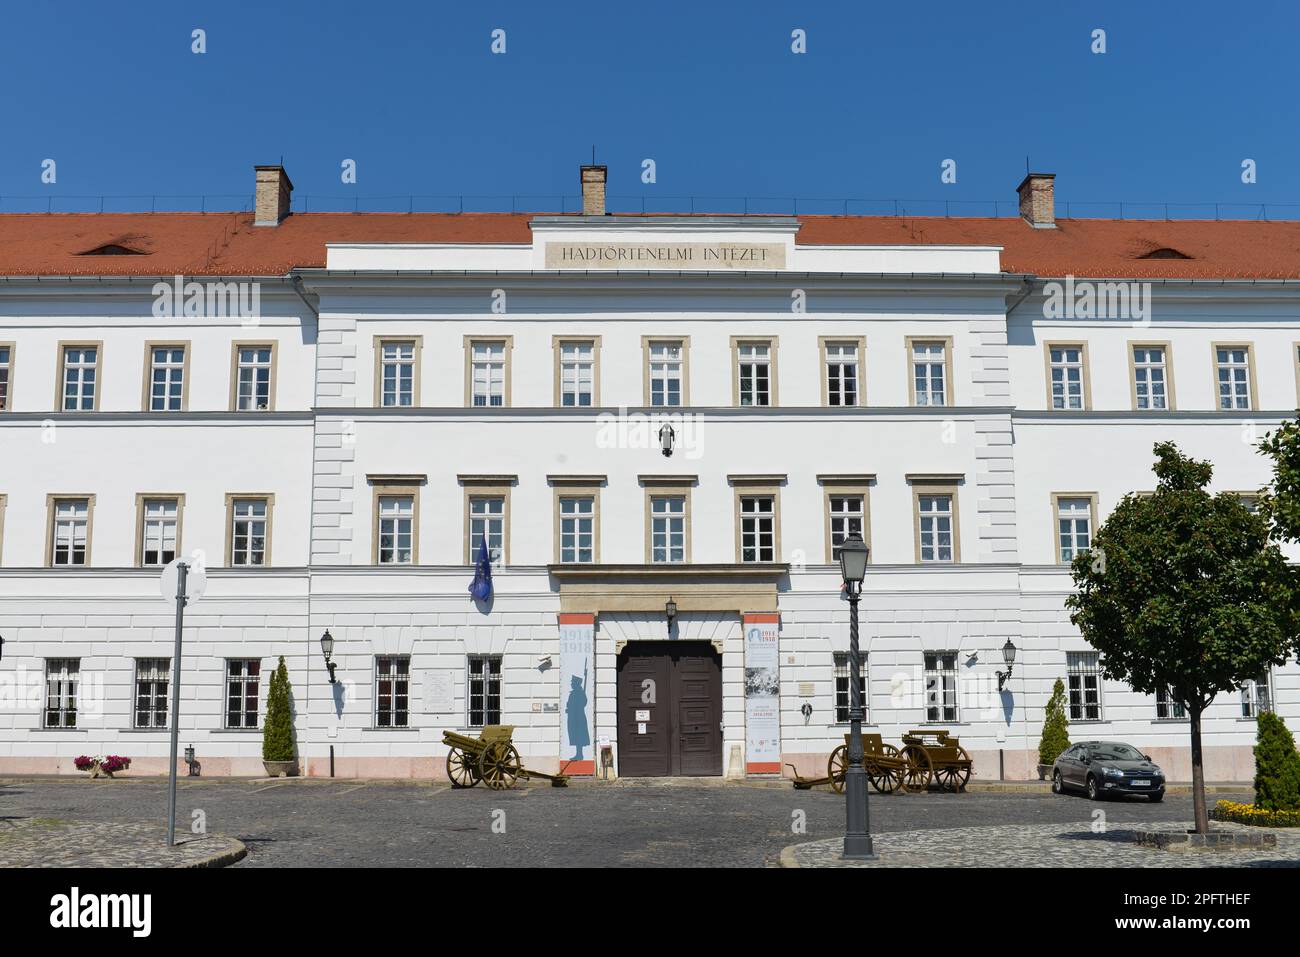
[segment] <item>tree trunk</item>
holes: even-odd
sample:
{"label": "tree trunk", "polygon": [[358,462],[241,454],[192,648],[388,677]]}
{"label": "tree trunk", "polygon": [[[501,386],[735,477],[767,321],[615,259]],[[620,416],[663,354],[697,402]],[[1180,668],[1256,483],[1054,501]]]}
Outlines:
{"label": "tree trunk", "polygon": [[1202,708],[1198,706],[1189,706],[1191,737],[1192,782],[1195,829],[1197,834],[1206,834],[1209,830],[1209,821],[1205,793],[1201,731]]}

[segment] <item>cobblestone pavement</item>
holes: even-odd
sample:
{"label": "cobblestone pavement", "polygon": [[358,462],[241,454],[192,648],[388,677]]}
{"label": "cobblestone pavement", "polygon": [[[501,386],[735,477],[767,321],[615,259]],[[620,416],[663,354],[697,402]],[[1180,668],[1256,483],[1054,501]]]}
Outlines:
{"label": "cobblestone pavement", "polygon": [[[1300,832],[1276,828],[1277,847],[1214,851],[1162,850],[1136,845],[1131,827],[1111,826],[1103,833],[1094,833],[1089,826],[1062,827],[1058,824],[994,826],[895,832],[872,836],[878,861],[842,861],[842,837],[793,845],[782,855],[782,865],[793,867],[1045,867],[1196,868],[1241,867],[1300,867]],[[1214,822],[1212,827],[1224,830],[1259,830],[1236,824]]]}
{"label": "cobblestone pavement", "polygon": [[[339,779],[213,780],[183,780],[178,791],[178,828],[188,831],[195,812],[202,812],[208,831],[239,838],[250,852],[236,867],[399,866],[776,866],[785,846],[842,835],[845,800],[826,789],[798,792],[789,786],[703,785],[689,782],[606,785],[578,784],[562,790],[536,784],[501,793],[479,788],[463,791],[427,782],[371,782]],[[945,828],[1048,826],[1087,834],[1094,808],[1103,808],[1112,826],[1190,819],[1190,796],[1171,794],[1160,805],[1138,800],[1093,804],[1081,797],[1033,793],[975,793],[872,796],[870,808],[873,834],[887,834]],[[53,818],[83,822],[136,822],[159,826],[166,822],[166,779],[127,777],[104,782],[84,779],[0,782],[0,819]],[[1215,796],[1249,799],[1245,794]]]}
{"label": "cobblestone pavement", "polygon": [[0,868],[110,867],[185,868],[226,866],[245,856],[246,848],[237,840],[220,836],[179,835],[176,847],[166,847],[166,827],[155,823],[76,823],[44,818],[2,818],[0,822]]}

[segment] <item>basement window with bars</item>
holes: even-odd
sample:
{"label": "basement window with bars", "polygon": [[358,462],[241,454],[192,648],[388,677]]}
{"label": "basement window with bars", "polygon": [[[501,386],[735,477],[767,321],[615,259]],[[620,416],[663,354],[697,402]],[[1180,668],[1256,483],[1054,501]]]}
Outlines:
{"label": "basement window with bars", "polygon": [[1102,719],[1102,703],[1101,688],[1102,678],[1098,652],[1069,652],[1067,656],[1067,671],[1069,702],[1069,716],[1071,721],[1098,721]]}
{"label": "basement window with bars", "polygon": [[376,660],[375,677],[376,683],[375,706],[375,723],[377,728],[405,728],[409,723],[410,656],[378,656]]}
{"label": "basement window with bars", "polygon": [[168,707],[169,675],[171,662],[169,658],[138,658],[136,664],[134,727],[138,729],[167,728],[168,718]]}
{"label": "basement window with bars", "polygon": [[1168,720],[1173,721],[1186,719],[1186,712],[1184,704],[1179,700],[1175,698],[1170,689],[1164,687],[1156,692],[1156,720]]}
{"label": "basement window with bars", "polygon": [[75,728],[77,724],[77,709],[80,659],[74,658],[59,658],[46,660],[46,700],[44,728]]}
{"label": "basement window with bars", "polygon": [[958,720],[957,674],[956,669],[956,652],[938,652],[924,655],[926,707],[926,721],[931,722],[954,722]]}
{"label": "basement window with bars", "polygon": [[[834,653],[835,723],[848,723],[850,719],[851,697],[851,678],[850,657],[848,653]],[[860,661],[859,688],[861,693],[864,717],[866,721],[868,712],[866,691],[867,685],[867,654],[861,654]]]}
{"label": "basement window with bars", "polygon": [[1270,675],[1266,672],[1258,678],[1243,682],[1240,689],[1241,699],[1242,717],[1249,718],[1258,717],[1261,712],[1273,711],[1270,687]]}
{"label": "basement window with bars", "polygon": [[498,655],[470,655],[467,659],[467,727],[481,727],[501,724],[501,682],[502,658]]}

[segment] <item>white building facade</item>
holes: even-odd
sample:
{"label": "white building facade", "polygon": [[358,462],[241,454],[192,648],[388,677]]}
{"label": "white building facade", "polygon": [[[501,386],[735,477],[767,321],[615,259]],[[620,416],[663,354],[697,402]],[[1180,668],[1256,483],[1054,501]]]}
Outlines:
{"label": "white building facade", "polygon": [[[179,727],[207,774],[262,774],[260,730],[270,673],[282,655],[291,674],[299,759],[306,775],[444,777],[442,731],[511,723],[524,762],[537,770],[606,775],[819,773],[848,727],[848,623],[833,548],[853,530],[872,548],[861,613],[868,728],[894,743],[910,728],[947,727],[973,755],[977,779],[1032,777],[1046,701],[1056,678],[1068,684],[1072,739],[1123,739],[1151,753],[1176,781],[1189,778],[1187,723],[1178,704],[1109,682],[1065,612],[1070,559],[1125,492],[1154,487],[1152,445],[1166,439],[1215,465],[1214,489],[1251,494],[1269,478],[1253,442],[1296,408],[1300,367],[1300,285],[1293,277],[1249,275],[1202,243],[1178,224],[1152,224],[1168,246],[1115,241],[1133,269],[1091,273],[1099,226],[1051,218],[1050,177],[1027,178],[1023,220],[990,221],[883,224],[780,216],[603,216],[603,169],[585,170],[586,216],[446,217],[426,229],[402,216],[286,215],[291,184],[279,168],[259,168],[258,207],[207,261],[169,253],[207,221],[161,219],[143,243],[110,216],[75,217],[106,245],[53,250],[48,270],[0,262],[0,695],[0,773],[71,772],[78,754],[125,754],[136,772],[166,772],[174,611],[159,595],[160,566],[180,556],[204,565],[207,588],[187,610]],[[1300,669],[1293,660],[1215,702],[1204,723],[1209,780],[1250,780],[1256,716],[1262,708],[1300,719]],[[479,601],[468,592],[481,542],[491,551],[493,596]],[[997,688],[1006,641],[1018,647],[1012,678]],[[333,637],[333,684],[318,640]],[[1112,298],[1104,310],[1082,306],[1084,292]]]}

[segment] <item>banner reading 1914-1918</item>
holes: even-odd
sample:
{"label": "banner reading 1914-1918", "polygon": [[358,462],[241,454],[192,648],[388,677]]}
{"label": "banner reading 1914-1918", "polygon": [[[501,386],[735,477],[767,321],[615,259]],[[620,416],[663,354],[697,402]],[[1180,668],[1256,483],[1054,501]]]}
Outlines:
{"label": "banner reading 1914-1918", "polygon": [[561,614],[559,618],[560,640],[560,694],[561,698],[560,773],[567,775],[595,775],[594,731],[592,690],[594,686],[594,617],[589,614]]}
{"label": "banner reading 1914-1918", "polygon": [[746,773],[780,773],[779,657],[778,652],[778,628],[779,616],[775,613],[749,613],[743,619],[745,660],[746,742]]}

